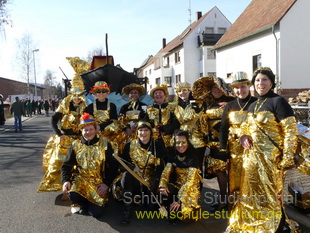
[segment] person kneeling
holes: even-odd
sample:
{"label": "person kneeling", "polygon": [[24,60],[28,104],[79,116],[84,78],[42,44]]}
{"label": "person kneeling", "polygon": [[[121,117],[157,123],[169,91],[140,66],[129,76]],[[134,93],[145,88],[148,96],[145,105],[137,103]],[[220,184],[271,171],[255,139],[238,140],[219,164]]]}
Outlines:
{"label": "person kneeling", "polygon": [[113,157],[113,151],[112,147],[106,138],[102,137],[98,138],[96,135],[98,131],[96,122],[88,113],[84,113],[81,118],[81,121],[79,127],[82,132],[82,138],[73,142],[64,162],[62,168],[63,191],[68,194],[68,196],[72,203],[80,206],[80,210],[76,209],[73,213],[79,213],[85,215],[89,214],[96,218],[103,216],[104,206],[108,200],[108,191],[111,184],[117,173],[117,164]]}

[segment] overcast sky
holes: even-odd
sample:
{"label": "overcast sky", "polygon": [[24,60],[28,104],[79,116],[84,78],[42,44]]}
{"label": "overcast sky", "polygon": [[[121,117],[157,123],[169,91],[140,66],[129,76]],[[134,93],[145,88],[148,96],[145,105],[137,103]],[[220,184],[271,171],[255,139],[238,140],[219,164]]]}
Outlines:
{"label": "overcast sky", "polygon": [[8,7],[14,27],[6,27],[6,38],[0,37],[0,77],[23,81],[16,70],[16,40],[21,38],[26,33],[30,34],[40,51],[35,54],[37,75],[37,82],[42,83],[47,69],[51,70],[57,78],[58,83],[64,77],[59,68],[60,66],[70,79],[74,75],[73,70],[65,58],[77,56],[83,58],[87,57],[89,51],[102,47],[105,54],[105,34],[108,33],[108,53],[114,57],[115,65],[120,64],[125,70],[132,72],[134,68],[139,67],[149,55],[155,55],[162,46],[162,38],[167,38],[167,43],[182,32],[189,24],[189,18],[193,23],[196,18],[196,12],[200,11],[204,14],[216,5],[232,24],[252,0],[130,0],[116,0],[112,1],[102,0],[56,0],[52,1],[36,0],[10,0],[13,1]]}

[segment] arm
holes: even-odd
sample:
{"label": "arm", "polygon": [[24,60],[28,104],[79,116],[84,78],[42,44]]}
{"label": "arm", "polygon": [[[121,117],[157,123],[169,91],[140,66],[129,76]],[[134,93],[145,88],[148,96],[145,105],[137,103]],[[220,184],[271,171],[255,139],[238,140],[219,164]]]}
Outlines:
{"label": "arm", "polygon": [[168,163],[165,167],[161,175],[160,181],[159,183],[159,187],[160,193],[161,193],[166,196],[168,196],[169,191],[168,186],[169,181],[171,172],[172,172],[173,168],[172,164],[170,163]]}
{"label": "arm", "polygon": [[229,105],[226,105],[224,109],[221,121],[221,125],[219,133],[220,133],[219,139],[220,143],[220,149],[227,149],[228,137],[230,124],[229,123],[229,119],[228,115],[229,111]]}
{"label": "arm", "polygon": [[64,162],[61,169],[62,173],[63,190],[64,192],[68,192],[70,190],[71,186],[72,172],[74,165],[76,165],[76,156],[72,146],[71,147],[68,152]]}
{"label": "arm", "polygon": [[56,113],[52,116],[51,121],[51,125],[54,131],[58,136],[62,136],[63,135],[61,131],[59,130],[58,126],[58,122],[62,119],[63,115],[63,114],[59,112],[54,112]]}

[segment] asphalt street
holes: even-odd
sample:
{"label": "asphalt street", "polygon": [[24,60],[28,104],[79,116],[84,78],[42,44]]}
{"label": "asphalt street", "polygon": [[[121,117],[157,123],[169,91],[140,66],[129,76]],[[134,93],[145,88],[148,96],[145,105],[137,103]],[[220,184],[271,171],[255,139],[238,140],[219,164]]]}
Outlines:
{"label": "asphalt street", "polygon": [[[167,232],[171,233],[188,232],[199,232],[212,233],[223,232],[227,225],[227,220],[225,215],[221,216],[204,216],[206,218],[190,224],[181,222],[175,225],[169,224],[166,219],[138,219],[133,215],[130,225],[124,226],[120,225],[120,219],[122,215],[122,204],[111,199],[106,209],[106,214],[97,220],[94,217],[71,214],[70,209],[70,201],[60,201],[61,193],[49,192],[51,193],[37,193],[38,186],[43,176],[42,164],[42,156],[47,140],[53,133],[50,124],[50,117],[46,117],[42,115],[30,118],[23,122],[23,131],[15,133],[12,119],[8,119],[5,126],[0,129],[0,183],[1,187],[0,191],[1,203],[0,232],[7,233],[14,233],[27,232],[31,233],[48,232],[124,232],[143,232]],[[206,195],[210,195],[216,190],[204,188]],[[207,211],[209,205],[203,203],[203,210]],[[143,210],[140,206],[135,210]],[[208,202],[211,198],[204,197]]]}
{"label": "asphalt street", "polygon": [[[70,212],[70,201],[61,201],[60,199],[62,194],[53,192],[47,193],[37,193],[38,186],[43,176],[42,161],[42,156],[47,140],[53,133],[50,124],[50,117],[41,116],[36,115],[35,117],[24,119],[23,126],[23,131],[16,133],[12,127],[13,119],[8,119],[5,126],[0,127],[0,197],[1,208],[0,221],[0,232],[7,233],[26,233],[73,232],[105,232],[103,233],[122,232],[131,233],[158,232],[181,233],[194,232],[215,233],[222,232],[226,229],[228,221],[226,213],[219,213],[216,215],[209,215],[210,205],[209,203],[217,192],[216,185],[216,180],[205,180],[204,185],[201,203],[204,218],[194,223],[184,223],[180,222],[175,225],[169,224],[166,219],[139,219],[135,216],[132,217],[131,224],[127,226],[120,225],[120,219],[122,215],[122,204],[116,201],[111,198],[106,208],[105,215],[98,219],[88,216],[77,215]],[[301,215],[302,221],[309,222],[310,218],[306,218]],[[310,232],[308,228],[304,227],[305,232]],[[144,210],[140,207],[136,207],[136,210]]]}

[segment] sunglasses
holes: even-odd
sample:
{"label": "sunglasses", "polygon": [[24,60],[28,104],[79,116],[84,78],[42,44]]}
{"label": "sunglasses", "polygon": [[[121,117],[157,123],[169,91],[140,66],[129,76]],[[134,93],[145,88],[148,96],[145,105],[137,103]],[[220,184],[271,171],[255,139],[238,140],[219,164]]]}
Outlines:
{"label": "sunglasses", "polygon": [[98,90],[100,91],[96,91],[96,93],[107,93],[107,91],[105,90]]}

